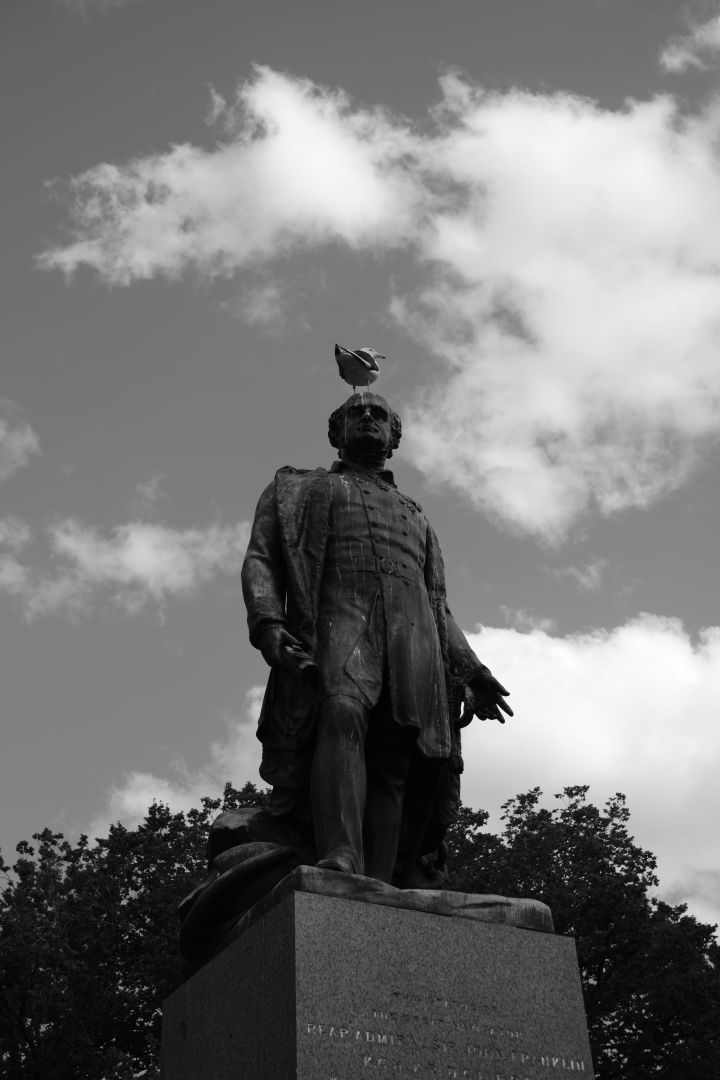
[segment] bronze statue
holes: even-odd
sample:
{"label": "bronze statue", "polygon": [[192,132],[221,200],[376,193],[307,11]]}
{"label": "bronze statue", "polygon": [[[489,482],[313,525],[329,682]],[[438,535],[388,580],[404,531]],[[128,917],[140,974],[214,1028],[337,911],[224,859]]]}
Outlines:
{"label": "bronze statue", "polygon": [[[241,576],[251,639],[271,668],[257,732],[263,747],[260,775],[273,787],[267,807],[223,811],[210,828],[207,877],[180,903],[180,947],[188,975],[236,933],[240,917],[302,865],[352,876],[332,879],[343,887],[405,892],[409,904],[420,890],[442,890],[446,877],[444,837],[460,802],[461,730],[474,716],[504,721],[507,692],[473,652],[447,606],[443,563],[438,541],[419,504],[399,491],[386,464],[401,440],[401,421],[383,398],[367,391],[353,394],[329,419],[329,440],[340,456],[330,469],[281,468],[259,500]],[[377,376],[378,352],[341,350],[339,376],[354,385],[368,386]],[[488,898],[506,908],[516,902]],[[359,884],[357,874],[376,881]]]}
{"label": "bronze statue", "polygon": [[381,396],[357,392],[329,417],[329,438],[340,458],[329,470],[282,468],[259,499],[242,576],[251,639],[271,668],[257,735],[263,743],[261,775],[273,788],[269,807],[263,814],[265,830],[251,832],[246,839],[268,839],[270,823],[303,834],[317,866],[403,885],[436,885],[443,880],[443,836],[459,803],[460,731],[474,716],[504,721],[507,692],[475,655],[447,607],[443,563],[438,541],[419,504],[398,490],[387,464],[401,437],[401,420]]}

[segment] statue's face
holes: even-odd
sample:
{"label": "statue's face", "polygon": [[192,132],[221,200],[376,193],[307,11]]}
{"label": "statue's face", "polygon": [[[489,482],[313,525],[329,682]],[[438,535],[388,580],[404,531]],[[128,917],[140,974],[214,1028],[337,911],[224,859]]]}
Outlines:
{"label": "statue's face", "polygon": [[343,439],[344,446],[351,452],[370,453],[386,452],[390,446],[391,438],[391,425],[390,410],[385,400],[377,395],[370,393],[360,393],[350,398],[346,406]]}

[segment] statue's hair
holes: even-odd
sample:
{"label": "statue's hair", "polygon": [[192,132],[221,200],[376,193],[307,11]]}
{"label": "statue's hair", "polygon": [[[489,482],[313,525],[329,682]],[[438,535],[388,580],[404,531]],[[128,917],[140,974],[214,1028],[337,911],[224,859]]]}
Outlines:
{"label": "statue's hair", "polygon": [[[342,438],[346,409],[355,398],[362,395],[357,394],[350,397],[330,415],[328,423],[328,438],[331,445],[340,451],[343,447]],[[378,395],[372,394],[387,406],[390,418],[391,432],[387,458],[391,457],[393,452],[399,445],[402,434],[402,425],[400,417],[389,405],[386,400]]]}

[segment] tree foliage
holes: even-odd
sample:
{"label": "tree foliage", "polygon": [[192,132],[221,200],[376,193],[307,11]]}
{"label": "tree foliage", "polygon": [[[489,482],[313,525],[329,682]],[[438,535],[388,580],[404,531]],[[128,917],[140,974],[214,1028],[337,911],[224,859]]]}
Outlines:
{"label": "tree foliage", "polygon": [[[204,875],[208,824],[219,810],[264,804],[265,795],[250,784],[238,791],[227,784],[223,800],[203,799],[202,808],[176,814],[156,802],[136,830],[114,825],[107,836],[91,843],[85,836],[74,845],[47,828],[19,846],[14,867],[3,867],[7,882],[0,896],[0,1075],[12,1080],[154,1080],[157,1076],[161,1002],[178,983],[176,908],[180,900]],[[498,836],[487,830],[488,813],[464,808],[450,838],[453,889],[535,897],[550,905],[557,931],[576,940],[598,1080],[716,1080],[720,1073],[719,949],[711,928],[689,916],[683,906],[672,907],[653,898],[656,859],[636,845],[628,832],[628,812],[623,795],[617,795],[601,809],[588,803],[586,787],[566,788],[553,809],[543,808],[539,789],[518,796],[504,806],[504,828]]]}

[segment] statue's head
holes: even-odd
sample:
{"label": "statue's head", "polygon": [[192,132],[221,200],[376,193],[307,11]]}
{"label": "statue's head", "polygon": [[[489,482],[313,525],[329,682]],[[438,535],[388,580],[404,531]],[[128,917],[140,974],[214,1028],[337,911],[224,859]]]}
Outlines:
{"label": "statue's head", "polygon": [[353,455],[359,456],[383,454],[386,458],[390,458],[394,449],[398,447],[402,432],[400,416],[392,410],[385,399],[371,392],[354,394],[332,413],[329,419],[328,437],[332,446],[338,449],[340,456],[345,449]]}

